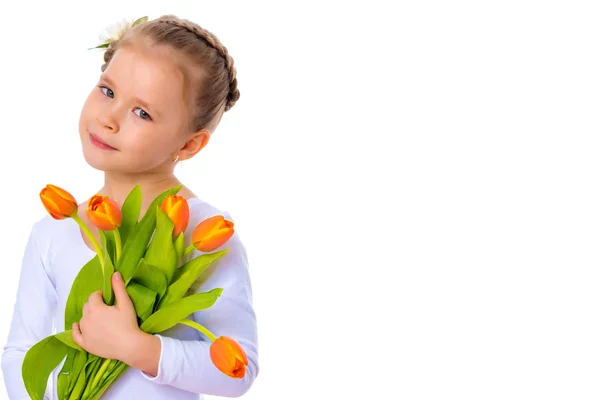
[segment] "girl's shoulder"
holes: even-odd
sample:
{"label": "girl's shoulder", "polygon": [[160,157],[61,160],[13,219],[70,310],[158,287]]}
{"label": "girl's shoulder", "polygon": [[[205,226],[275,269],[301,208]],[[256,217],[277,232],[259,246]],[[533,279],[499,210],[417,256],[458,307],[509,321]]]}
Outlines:
{"label": "girl's shoulder", "polygon": [[207,218],[211,217],[215,215],[224,215],[228,220],[231,216],[229,212],[221,209],[214,205],[207,202],[197,197],[187,199],[190,212],[190,224],[194,223],[198,223]]}
{"label": "girl's shoulder", "polygon": [[80,267],[82,262],[92,253],[83,241],[77,223],[71,218],[59,220],[54,219],[49,214],[34,221],[31,229],[29,242],[31,246],[28,250],[34,252],[36,257],[41,263],[50,277],[54,281],[56,277],[55,265],[60,265],[62,269]]}
{"label": "girl's shoulder", "polygon": [[61,240],[64,240],[72,238],[73,231],[77,226],[76,222],[70,218],[59,220],[54,219],[50,215],[46,215],[34,221],[31,229],[31,233],[35,238],[38,245],[42,245],[47,244]]}

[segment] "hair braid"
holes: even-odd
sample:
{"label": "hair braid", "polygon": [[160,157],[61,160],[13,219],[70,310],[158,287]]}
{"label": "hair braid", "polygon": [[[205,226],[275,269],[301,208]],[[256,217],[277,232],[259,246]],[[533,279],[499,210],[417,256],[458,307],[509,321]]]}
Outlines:
{"label": "hair braid", "polygon": [[227,69],[229,76],[229,92],[226,100],[225,111],[230,110],[240,97],[240,93],[237,86],[236,70],[234,66],[234,62],[227,49],[214,34],[209,31],[186,19],[175,18],[172,16],[162,16],[156,20],[162,22],[186,29],[196,35],[198,39],[203,40],[216,50],[219,55],[225,60],[225,68]]}

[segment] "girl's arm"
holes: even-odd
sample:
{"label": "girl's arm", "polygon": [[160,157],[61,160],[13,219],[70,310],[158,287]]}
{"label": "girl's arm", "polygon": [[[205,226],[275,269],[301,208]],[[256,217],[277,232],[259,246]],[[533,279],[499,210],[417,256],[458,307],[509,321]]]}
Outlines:
{"label": "girl's arm", "polygon": [[[27,350],[42,339],[52,334],[52,322],[57,302],[57,296],[55,288],[48,274],[37,239],[40,227],[39,222],[34,225],[27,242],[22,262],[16,300],[7,342],[3,348],[2,361],[2,370],[8,396],[11,400],[23,400],[30,399],[23,383],[21,368]],[[45,399],[52,399],[49,385],[46,391]]]}
{"label": "girl's arm", "polygon": [[230,249],[227,254],[215,262],[207,272],[208,278],[201,277],[195,292],[204,292],[218,287],[223,288],[222,294],[211,308],[196,313],[192,316],[196,322],[204,326],[216,336],[229,336],[235,339],[245,351],[249,362],[245,376],[241,379],[234,379],[224,374],[213,365],[209,355],[210,341],[184,341],[161,335],[156,335],[160,340],[161,347],[157,371],[157,375],[153,377],[143,372],[143,376],[158,384],[166,384],[194,393],[228,397],[239,397],[250,389],[259,371],[257,356],[257,331],[255,314],[252,304],[252,291],[245,248],[236,232],[224,246],[216,251],[226,248]]}

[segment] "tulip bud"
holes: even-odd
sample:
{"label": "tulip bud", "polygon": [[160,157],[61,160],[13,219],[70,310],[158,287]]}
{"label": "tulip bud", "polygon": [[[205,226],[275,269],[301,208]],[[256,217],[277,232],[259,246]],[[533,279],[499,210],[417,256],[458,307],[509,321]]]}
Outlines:
{"label": "tulip bud", "polygon": [[248,363],[247,357],[242,347],[233,338],[222,336],[213,341],[210,347],[210,356],[213,363],[220,371],[229,376],[235,378],[240,379],[244,377]]}
{"label": "tulip bud", "polygon": [[59,220],[65,219],[71,217],[77,213],[78,205],[74,197],[68,192],[56,186],[48,184],[46,187],[41,190],[40,195],[41,200],[44,207],[54,219]]}
{"label": "tulip bud", "polygon": [[91,223],[101,230],[106,231],[114,230],[117,227],[121,225],[122,219],[122,213],[117,203],[113,200],[106,196],[98,195],[94,195],[89,201],[87,211],[87,217]]}
{"label": "tulip bud", "polygon": [[169,217],[174,224],[173,235],[174,238],[179,236],[179,234],[185,231],[188,225],[190,213],[189,212],[189,206],[187,200],[181,196],[175,195],[165,197],[161,207],[161,208]]}
{"label": "tulip bud", "polygon": [[192,234],[192,238],[193,246],[200,251],[205,252],[209,252],[214,250],[227,242],[234,233],[234,225],[232,221],[227,220],[226,221],[222,215],[216,215],[201,222],[194,230]]}

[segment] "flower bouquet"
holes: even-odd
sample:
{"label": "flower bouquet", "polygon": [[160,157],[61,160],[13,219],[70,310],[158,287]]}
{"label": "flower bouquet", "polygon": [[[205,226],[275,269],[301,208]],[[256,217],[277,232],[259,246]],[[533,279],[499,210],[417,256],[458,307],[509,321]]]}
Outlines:
{"label": "flower bouquet", "polygon": [[[43,400],[49,375],[65,360],[57,380],[58,400],[85,400],[98,399],[129,367],[119,360],[105,359],[89,353],[75,343],[71,331],[73,324],[81,319],[83,306],[93,292],[101,291],[105,305],[113,305],[115,300],[111,282],[112,273],[119,272],[134,306],[139,327],[144,332],[151,334],[161,333],[179,323],[195,328],[211,341],[210,356],[216,367],[225,374],[238,379],[244,376],[248,360],[241,346],[230,337],[216,337],[207,329],[189,318],[190,314],[212,307],[222,292],[222,288],[215,288],[207,292],[188,294],[189,289],[211,264],[226,254],[228,250],[214,251],[228,241],[234,231],[232,222],[219,215],[207,219],[199,223],[192,233],[192,244],[184,249],[184,233],[189,221],[189,208],[186,200],[177,194],[181,186],[167,190],[154,199],[140,220],[142,197],[139,185],[130,192],[121,208],[110,197],[95,195],[90,199],[86,213],[89,221],[99,229],[101,243],[98,243],[78,214],[78,206],[74,197],[66,191],[53,185],[47,185],[40,194],[43,205],[54,219],[73,218],[90,240],[97,255],[82,267],[72,285],[65,309],[64,331],[48,336],[30,348],[25,356],[22,367],[22,375],[25,386],[32,400]],[[185,257],[195,249],[205,253],[186,261]]]}

